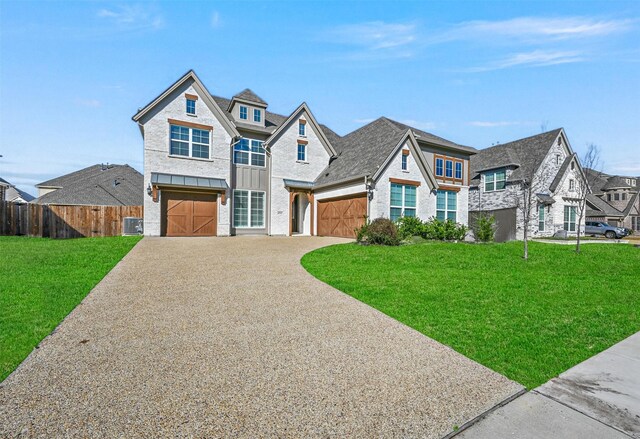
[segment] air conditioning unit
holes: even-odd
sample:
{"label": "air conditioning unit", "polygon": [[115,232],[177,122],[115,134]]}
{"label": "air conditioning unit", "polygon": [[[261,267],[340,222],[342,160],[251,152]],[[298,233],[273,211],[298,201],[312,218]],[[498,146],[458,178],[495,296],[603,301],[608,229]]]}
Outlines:
{"label": "air conditioning unit", "polygon": [[123,220],[123,229],[122,234],[126,236],[127,235],[141,235],[143,232],[143,219],[134,217],[125,217]]}

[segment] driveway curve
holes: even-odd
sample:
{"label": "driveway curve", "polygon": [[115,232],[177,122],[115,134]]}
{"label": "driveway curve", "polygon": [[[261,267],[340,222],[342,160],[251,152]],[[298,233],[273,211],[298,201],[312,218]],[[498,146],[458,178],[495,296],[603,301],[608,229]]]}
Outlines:
{"label": "driveway curve", "polygon": [[313,278],[298,264],[302,255],[318,247],[346,241],[333,238],[236,237],[232,238],[144,238],[95,288],[47,339],[0,386],[0,436],[40,437],[440,437],[521,390],[521,386]]}

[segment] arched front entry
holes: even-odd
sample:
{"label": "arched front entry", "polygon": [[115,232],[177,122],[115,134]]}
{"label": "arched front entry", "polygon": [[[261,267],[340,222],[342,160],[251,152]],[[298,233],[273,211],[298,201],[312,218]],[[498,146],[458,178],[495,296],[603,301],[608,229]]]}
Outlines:
{"label": "arched front entry", "polygon": [[311,192],[294,191],[290,191],[289,226],[289,235],[313,235],[314,209],[314,196]]}

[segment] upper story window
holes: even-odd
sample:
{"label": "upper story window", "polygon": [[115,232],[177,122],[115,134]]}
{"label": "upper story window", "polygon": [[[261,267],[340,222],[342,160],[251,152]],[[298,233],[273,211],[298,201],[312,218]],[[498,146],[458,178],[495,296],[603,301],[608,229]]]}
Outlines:
{"label": "upper story window", "polygon": [[608,194],[607,195],[607,201],[612,201],[612,194],[610,193]]}
{"label": "upper story window", "polygon": [[416,215],[417,191],[417,186],[395,183],[391,183],[390,200],[390,220],[395,221],[402,216],[415,217]]}
{"label": "upper story window", "polygon": [[620,194],[618,193],[614,193],[614,199],[615,201],[619,201],[620,197]]}
{"label": "upper story window", "polygon": [[443,221],[446,219],[456,222],[457,220],[457,192],[453,191],[442,190],[438,190],[436,197],[436,218]]}
{"label": "upper story window", "polygon": [[561,163],[561,156],[560,154],[556,154],[556,165],[560,165]]}
{"label": "upper story window", "polygon": [[234,163],[237,164],[264,167],[265,165],[265,152],[263,142],[258,140],[242,138],[241,140],[234,145]]}
{"label": "upper story window", "polygon": [[261,122],[261,110],[259,109],[254,109],[253,112],[253,118],[254,122]]}
{"label": "upper story window", "polygon": [[435,155],[435,173],[436,177],[441,177],[446,179],[457,180],[462,181],[463,160],[444,156],[439,156]]}
{"label": "upper story window", "polygon": [[408,161],[409,151],[404,150],[402,151],[401,164],[401,168],[403,171],[407,171],[408,169]]}
{"label": "upper story window", "polygon": [[302,121],[299,121],[299,136],[306,136],[306,122]]}
{"label": "upper story window", "polygon": [[494,171],[496,172],[484,174],[484,178],[485,192],[489,192],[493,191],[504,190],[506,186],[506,170]]}
{"label": "upper story window", "polygon": [[298,143],[297,148],[297,161],[306,162],[306,147],[307,145],[303,143]]}
{"label": "upper story window", "polygon": [[621,200],[624,201],[626,200],[626,194],[624,191],[621,195]]}
{"label": "upper story window", "polygon": [[248,118],[248,109],[246,106],[242,106],[242,104],[239,108],[239,115],[240,119],[245,120],[249,119]]}
{"label": "upper story window", "polygon": [[209,159],[210,132],[206,130],[192,128],[176,125],[170,125],[170,155]]}
{"label": "upper story window", "polygon": [[575,191],[575,180],[573,179],[569,179],[569,190],[571,191]]}
{"label": "upper story window", "polygon": [[186,113],[190,115],[196,115],[196,101],[193,99],[186,98]]}

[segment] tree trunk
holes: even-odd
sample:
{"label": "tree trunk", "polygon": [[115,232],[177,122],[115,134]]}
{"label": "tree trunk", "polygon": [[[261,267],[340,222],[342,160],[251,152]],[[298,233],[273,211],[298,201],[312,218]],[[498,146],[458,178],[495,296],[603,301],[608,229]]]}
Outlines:
{"label": "tree trunk", "polygon": [[525,225],[524,234],[524,254],[523,258],[526,260],[528,260],[528,233],[527,228]]}

